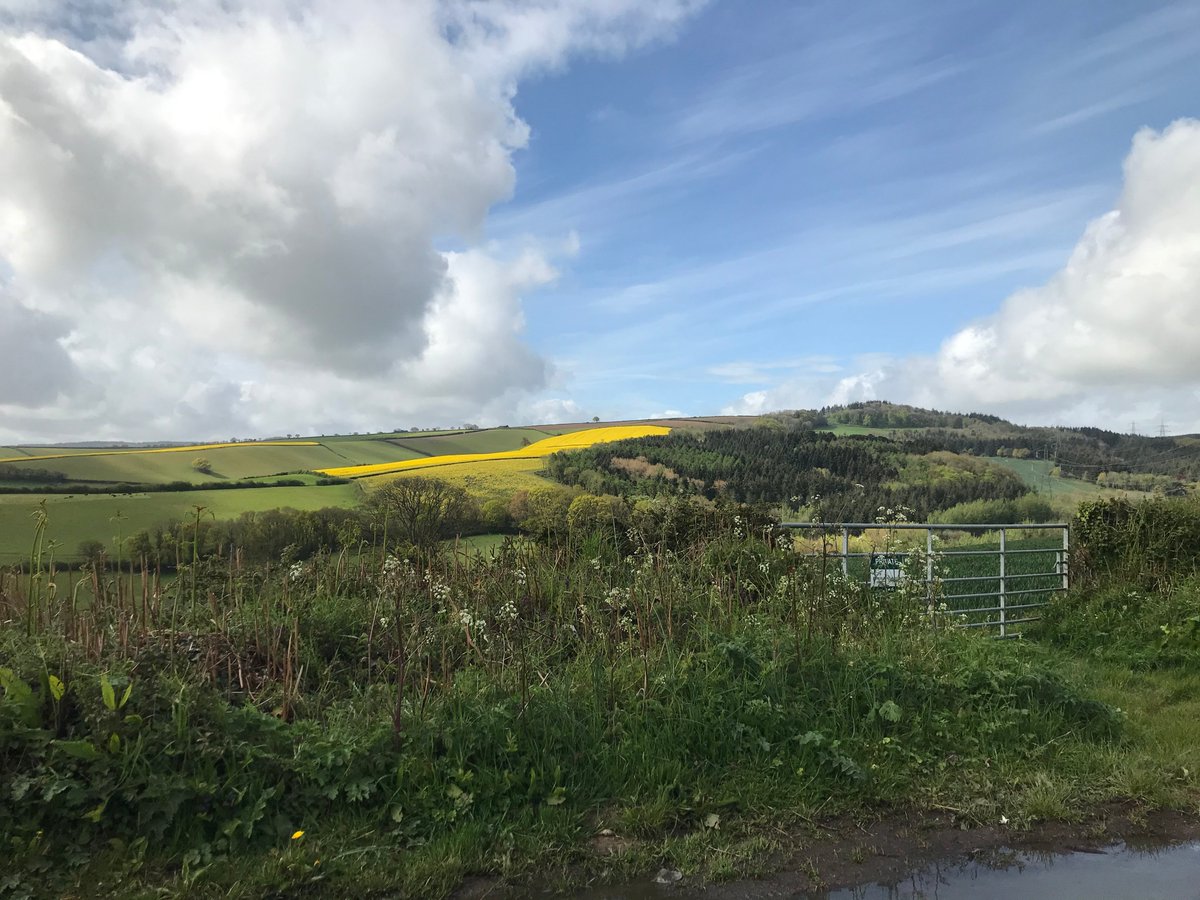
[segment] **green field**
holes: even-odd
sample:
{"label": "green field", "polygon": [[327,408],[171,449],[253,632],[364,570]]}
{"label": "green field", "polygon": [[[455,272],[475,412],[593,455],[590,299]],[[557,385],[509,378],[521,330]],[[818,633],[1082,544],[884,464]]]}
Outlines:
{"label": "green field", "polygon": [[[395,459],[411,458],[417,456],[438,456],[447,455],[502,452],[516,449],[543,439],[556,432],[544,431],[531,428],[508,428],[465,433],[457,435],[443,436],[399,438],[388,443],[407,452],[409,456],[396,456]],[[387,460],[374,460],[381,463]]]}
{"label": "green field", "polygon": [[[368,479],[361,485],[316,486],[316,476],[302,473],[318,468],[382,463],[461,453],[490,453],[514,450],[552,435],[582,429],[573,425],[541,428],[502,428],[477,430],[321,437],[314,443],[271,444],[247,442],[232,446],[165,452],[120,448],[107,452],[89,448],[30,447],[0,449],[0,456],[61,456],[54,459],[30,460],[28,466],[63,473],[68,479],[94,483],[165,483],[180,481],[202,484],[285,475],[311,483],[303,487],[288,487],[120,494],[0,494],[0,566],[27,560],[34,529],[34,515],[44,499],[49,517],[46,539],[57,542],[56,558],[66,561],[77,559],[80,542],[96,539],[112,546],[119,529],[126,536],[161,523],[188,518],[199,504],[216,519],[233,518],[244,512],[287,507],[303,510],[353,506],[384,478]],[[510,460],[449,466],[437,476],[462,486],[478,499],[506,498],[517,490],[544,487],[550,483],[539,477],[541,460]],[[201,473],[192,466],[198,456],[209,461],[211,472]],[[30,483],[13,480],[0,485],[24,489]]]}
{"label": "green field", "polygon": [[487,557],[491,556],[493,552],[502,546],[506,540],[511,539],[509,535],[499,534],[481,534],[445,541],[444,545],[446,549],[455,549],[462,553]]}
{"label": "green field", "polygon": [[[207,448],[98,448],[0,447],[0,458],[27,457],[7,465],[57,471],[70,481],[87,482],[103,491],[105,484],[186,482],[202,484],[283,476],[311,482],[305,487],[127,494],[0,494],[0,563],[23,559],[32,529],[32,513],[44,495],[51,515],[49,536],[60,543],[62,553],[72,557],[81,541],[92,538],[109,540],[116,531],[110,521],[119,513],[127,517],[122,527],[125,534],[188,515],[197,504],[207,507],[218,518],[233,517],[244,511],[284,507],[312,509],[328,506],[351,506],[381,478],[372,478],[361,487],[317,487],[311,470],[383,463],[446,455],[508,452],[551,435],[593,427],[593,422],[550,426],[326,436],[290,442],[250,442]],[[459,484],[478,500],[505,499],[515,492],[548,486],[536,461],[466,462],[437,469],[437,477]],[[1066,514],[1080,501],[1120,493],[1084,482],[1050,476],[1050,462],[996,457],[992,461],[1019,473],[1029,486],[1047,497]],[[842,425],[829,429],[836,434],[895,435],[898,429]],[[201,456],[212,466],[208,472],[196,471],[193,463]],[[0,487],[27,488],[31,483],[8,479]],[[678,427],[700,426],[688,420],[671,423]],[[29,458],[38,455],[58,457],[40,460]],[[729,427],[715,422],[704,427]]]}
{"label": "green field", "polygon": [[[55,460],[31,464],[63,473],[70,480],[162,483],[176,481],[199,483],[257,477],[312,468],[324,461],[341,459],[323,446],[271,447],[247,447],[216,449],[192,453],[152,454],[134,454]],[[193,460],[201,456],[211,463],[211,475],[193,469]]]}
{"label": "green field", "polygon": [[[321,468],[413,458],[420,455],[384,441],[354,440],[312,445],[272,445],[248,443],[236,446],[186,452],[154,453],[127,452],[108,455],[72,455],[67,458],[46,460],[30,460],[28,466],[62,473],[70,480],[110,482],[159,483],[182,481],[197,483],[261,477]],[[211,474],[197,471],[192,463],[200,456],[211,463]],[[24,463],[9,463],[18,467]]]}
{"label": "green field", "polygon": [[1002,457],[988,457],[988,461],[1008,468],[1018,473],[1029,487],[1061,507],[1075,507],[1081,502],[1100,498],[1125,495],[1135,498],[1149,496],[1143,492],[1115,490],[1077,479],[1068,478],[1052,475],[1053,463],[1047,460],[1017,459]]}
{"label": "green field", "polygon": [[[514,450],[557,433],[576,429],[497,428],[472,431],[333,437],[316,438],[316,443],[271,444],[250,442],[216,448],[163,452],[129,449],[106,451],[78,448],[33,447],[0,449],[0,458],[28,456],[30,461],[17,460],[8,464],[59,472],[72,481],[121,483],[164,483],[186,481],[197,484],[239,479],[253,479],[308,470],[383,463],[433,456],[470,453],[488,453]],[[210,472],[197,472],[192,463],[201,456],[211,464]],[[51,456],[57,458],[36,460],[35,456]]]}
{"label": "green field", "polygon": [[[96,539],[111,545],[119,528],[125,536],[161,523],[187,518],[199,504],[217,519],[233,518],[242,513],[285,507],[304,510],[354,506],[378,479],[359,485],[317,486],[313,469],[375,464],[453,454],[490,453],[514,450],[552,435],[574,431],[586,426],[558,426],[334,436],[284,443],[250,442],[207,448],[198,446],[181,449],[46,447],[0,448],[0,458],[47,456],[55,458],[19,460],[8,464],[61,473],[69,481],[85,482],[104,491],[104,484],[185,482],[203,484],[283,476],[308,482],[304,487],[140,493],[0,494],[0,564],[13,564],[27,558],[34,527],[34,514],[44,499],[49,516],[47,539],[57,542],[57,559],[73,560],[82,541]],[[479,499],[506,498],[516,490],[545,486],[538,459],[452,466],[438,476],[461,485]],[[30,482],[6,479],[0,487],[29,488]],[[208,472],[198,472],[193,463],[202,456],[211,465]]]}
{"label": "green field", "polygon": [[78,545],[93,538],[111,545],[118,532],[117,516],[123,516],[119,524],[120,532],[126,536],[163,522],[184,519],[193,514],[196,505],[203,506],[217,518],[232,518],[244,512],[287,507],[303,510],[354,506],[361,498],[361,489],[353,484],[314,487],[255,488],[230,490],[167,492],[108,495],[36,495],[18,494],[0,495],[0,564],[13,564],[27,558],[34,533],[34,516],[44,499],[49,519],[46,538],[60,543],[56,558],[67,560],[76,558]]}
{"label": "green field", "polygon": [[363,438],[350,440],[330,439],[322,440],[323,448],[338,457],[340,461],[334,465],[371,464],[413,458],[424,454],[406,450],[388,439],[373,439]]}

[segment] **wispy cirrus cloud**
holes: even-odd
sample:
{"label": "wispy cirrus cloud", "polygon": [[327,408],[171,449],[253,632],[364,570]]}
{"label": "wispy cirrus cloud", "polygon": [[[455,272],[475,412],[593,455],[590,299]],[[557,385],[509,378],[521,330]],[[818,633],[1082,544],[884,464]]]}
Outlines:
{"label": "wispy cirrus cloud", "polygon": [[759,384],[776,380],[781,376],[830,376],[843,371],[843,367],[837,359],[829,355],[822,356],[818,355],[804,358],[772,361],[754,360],[744,360],[709,366],[706,371],[708,375],[730,384]]}

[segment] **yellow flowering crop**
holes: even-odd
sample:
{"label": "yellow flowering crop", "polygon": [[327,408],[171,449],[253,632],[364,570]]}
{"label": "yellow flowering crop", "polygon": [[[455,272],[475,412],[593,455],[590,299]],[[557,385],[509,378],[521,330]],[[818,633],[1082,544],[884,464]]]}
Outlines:
{"label": "yellow flowering crop", "polygon": [[475,454],[455,454],[375,464],[330,468],[317,470],[320,474],[336,477],[354,478],[464,463],[511,459],[528,459],[544,457],[559,451],[586,448],[598,443],[616,441],[630,438],[663,435],[670,431],[669,427],[653,425],[633,425],[592,428],[546,438],[514,450]]}

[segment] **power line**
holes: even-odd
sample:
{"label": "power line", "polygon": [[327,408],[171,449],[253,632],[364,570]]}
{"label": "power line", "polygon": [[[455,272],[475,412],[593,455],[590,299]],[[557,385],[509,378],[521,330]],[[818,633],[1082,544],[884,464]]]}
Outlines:
{"label": "power line", "polygon": [[1124,462],[1113,462],[1102,464],[1093,464],[1055,458],[1057,463],[1075,468],[1082,468],[1106,470],[1123,469],[1145,468],[1162,460],[1183,456],[1192,455],[1200,456],[1192,448],[1184,447],[1178,447],[1171,450],[1149,458],[1134,463]]}

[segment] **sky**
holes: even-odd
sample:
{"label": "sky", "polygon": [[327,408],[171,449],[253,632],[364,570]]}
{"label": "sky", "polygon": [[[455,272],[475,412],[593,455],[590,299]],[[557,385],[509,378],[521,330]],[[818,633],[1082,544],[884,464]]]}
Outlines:
{"label": "sky", "polygon": [[95,439],[198,440],[421,427],[748,413],[875,399],[1002,415],[1025,424],[1091,425],[1150,434],[1200,432],[1200,11],[1196,2],[796,2],[792,0],[298,0],[143,2],[136,0],[0,0],[0,443]]}

